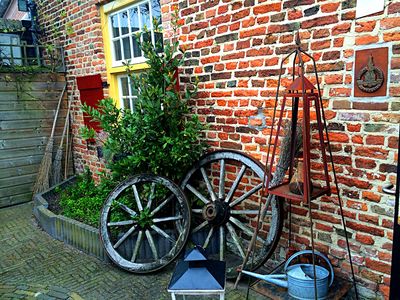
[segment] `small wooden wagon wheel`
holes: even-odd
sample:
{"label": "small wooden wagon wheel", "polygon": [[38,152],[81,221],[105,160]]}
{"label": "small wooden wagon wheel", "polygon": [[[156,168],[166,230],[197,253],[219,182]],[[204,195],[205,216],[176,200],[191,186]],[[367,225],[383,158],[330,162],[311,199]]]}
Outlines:
{"label": "small wooden wagon wheel", "polygon": [[[236,270],[242,263],[249,243],[255,229],[258,212],[259,201],[266,201],[265,197],[261,200],[261,194],[263,186],[264,168],[262,164],[251,157],[239,152],[222,150],[210,153],[202,157],[185,176],[181,184],[182,189],[191,203],[192,211],[192,229],[191,238],[192,242],[203,246],[211,257],[227,261],[227,278],[234,278],[237,274]],[[263,264],[272,254],[278,242],[282,227],[283,213],[281,202],[273,199],[263,219],[264,223],[256,243],[254,259],[250,260],[246,268],[254,270]]]}
{"label": "small wooden wagon wheel", "polygon": [[123,182],[112,191],[106,200],[101,213],[101,219],[100,236],[106,251],[111,260],[120,267],[134,273],[149,273],[163,268],[175,259],[184,248],[190,231],[190,221],[191,215],[188,201],[178,186],[168,179],[160,176],[142,174],[133,177]]}

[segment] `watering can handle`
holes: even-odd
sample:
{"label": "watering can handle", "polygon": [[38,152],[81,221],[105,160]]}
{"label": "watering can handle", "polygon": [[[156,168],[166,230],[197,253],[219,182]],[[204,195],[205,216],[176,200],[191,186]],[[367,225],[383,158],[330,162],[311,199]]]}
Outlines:
{"label": "watering can handle", "polygon": [[[330,286],[333,284],[334,278],[334,271],[332,266],[329,260],[325,255],[318,251],[314,251],[315,255],[316,255],[322,258],[326,261],[329,266],[331,275],[331,278],[329,286]],[[284,269],[285,274],[287,270],[287,269],[289,266],[289,265],[293,259],[301,255],[308,254],[312,254],[312,250],[303,250],[296,253],[289,258],[285,264]]]}

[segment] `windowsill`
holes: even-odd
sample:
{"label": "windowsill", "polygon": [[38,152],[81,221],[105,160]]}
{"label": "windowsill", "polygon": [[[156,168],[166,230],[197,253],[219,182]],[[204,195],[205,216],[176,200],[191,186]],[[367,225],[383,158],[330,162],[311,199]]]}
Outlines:
{"label": "windowsill", "polygon": [[145,63],[146,62],[146,58],[144,57],[137,57],[133,59],[128,59],[124,61],[122,60],[118,61],[114,61],[113,59],[112,66],[113,68],[120,67],[125,67],[127,63],[128,64],[132,66],[139,64]]}
{"label": "windowsill", "polygon": [[[149,65],[147,63],[143,62],[144,63],[139,63],[130,65],[129,67],[130,71],[136,71],[145,69],[149,68]],[[115,66],[117,67],[112,67],[109,72],[112,74],[125,73],[127,72],[127,67],[125,66]]]}

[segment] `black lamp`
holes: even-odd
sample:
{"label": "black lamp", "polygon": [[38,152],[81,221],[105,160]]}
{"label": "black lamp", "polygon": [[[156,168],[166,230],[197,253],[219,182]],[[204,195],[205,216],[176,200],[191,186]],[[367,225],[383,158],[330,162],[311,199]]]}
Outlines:
{"label": "black lamp", "polygon": [[186,256],[184,260],[178,262],[175,269],[168,287],[168,291],[171,295],[172,299],[175,300],[177,295],[194,295],[198,296],[209,295],[218,295],[220,300],[224,300],[226,278],[225,274],[226,270],[226,264],[224,261],[210,260],[207,259],[204,249],[199,246],[195,246]]}

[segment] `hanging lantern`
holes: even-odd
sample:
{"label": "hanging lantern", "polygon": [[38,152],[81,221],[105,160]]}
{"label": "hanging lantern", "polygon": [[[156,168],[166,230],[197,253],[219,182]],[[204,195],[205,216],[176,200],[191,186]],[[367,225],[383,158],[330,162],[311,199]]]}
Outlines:
{"label": "hanging lantern", "polygon": [[178,262],[175,269],[168,287],[168,292],[171,293],[172,299],[175,300],[177,295],[193,295],[197,296],[212,295],[218,295],[220,300],[224,300],[225,290],[225,285],[226,277],[225,279],[226,264],[224,261],[208,260],[205,253],[204,249],[199,246],[195,246],[187,255],[183,261]]}
{"label": "hanging lantern", "polygon": [[[294,147],[291,147],[291,158],[289,166],[289,179],[276,186],[269,187],[267,191],[271,194],[288,199],[307,202],[323,195],[330,194],[330,183],[328,171],[328,162],[326,152],[324,134],[324,128],[325,122],[323,113],[322,102],[319,90],[305,77],[304,62],[302,58],[302,53],[304,54],[300,49],[300,42],[297,35],[298,47],[293,65],[293,77],[294,79],[284,92],[279,114],[275,139],[271,154],[270,166],[269,170],[270,174],[267,178],[267,188],[272,174],[271,173],[274,168],[275,157],[277,153],[277,142],[281,133],[283,117],[286,111],[286,104],[290,101],[292,104],[292,129],[291,133],[292,137],[292,145],[296,145],[296,133],[297,123],[301,121],[303,133],[303,153],[302,158],[298,158],[297,163],[297,170],[295,167],[295,158]],[[313,187],[310,176],[310,150],[311,146],[310,125],[310,112],[313,107],[315,109],[319,143],[318,148],[321,152],[323,169],[323,180],[326,186],[318,187]],[[298,118],[299,106],[303,109],[302,120]],[[268,150],[267,163],[269,159],[270,152]],[[296,57],[298,62],[298,66],[296,66]],[[279,89],[278,87],[277,99],[279,95]],[[274,116],[275,119],[276,110]]]}

